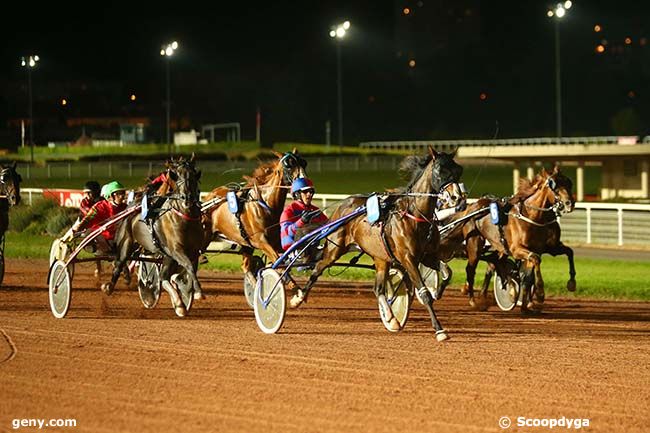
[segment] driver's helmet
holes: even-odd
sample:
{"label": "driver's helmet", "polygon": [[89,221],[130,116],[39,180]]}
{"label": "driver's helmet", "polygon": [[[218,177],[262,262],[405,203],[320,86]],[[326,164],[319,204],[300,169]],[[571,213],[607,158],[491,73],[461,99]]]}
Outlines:
{"label": "driver's helmet", "polygon": [[100,184],[96,181],[89,181],[85,183],[83,190],[83,192],[89,192],[93,193],[94,196],[99,196],[100,194]]}
{"label": "driver's helmet", "polygon": [[294,194],[300,191],[307,190],[313,190],[314,188],[313,182],[310,179],[306,178],[299,178],[295,180],[294,180],[291,187],[291,193]]}
{"label": "driver's helmet", "polygon": [[116,192],[122,191],[126,191],[126,189],[120,182],[116,181],[112,181],[102,187],[102,194],[106,199],[110,199],[111,195]]}

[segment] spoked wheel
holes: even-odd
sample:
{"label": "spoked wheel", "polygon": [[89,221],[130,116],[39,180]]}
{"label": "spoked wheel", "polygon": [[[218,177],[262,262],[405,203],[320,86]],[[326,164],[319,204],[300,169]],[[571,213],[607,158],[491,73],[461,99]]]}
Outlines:
{"label": "spoked wheel", "polygon": [[264,333],[271,334],[278,332],[282,325],[286,314],[286,301],[284,285],[278,272],[269,268],[261,271],[254,293],[254,300],[253,304],[256,320],[259,327]]}
{"label": "spoked wheel", "polygon": [[[49,261],[50,267],[58,260],[62,261],[66,261],[68,257],[69,248],[68,244],[60,239],[55,239],[51,245]],[[68,271],[71,278],[74,276],[74,263],[70,263],[68,267]]]}
{"label": "spoked wheel", "polygon": [[145,308],[151,309],[155,307],[160,299],[161,289],[160,273],[159,264],[155,263],[155,262],[141,261],[138,268],[138,290],[140,298]]}
{"label": "spoked wheel", "polygon": [[422,264],[419,264],[419,270],[421,275],[424,281],[426,288],[433,289],[434,293],[438,290],[440,284],[440,280],[439,275],[437,271]]}
{"label": "spoked wheel", "polygon": [[49,297],[51,311],[56,318],[61,318],[65,317],[70,307],[71,293],[71,277],[67,267],[65,266],[65,262],[58,260],[51,266],[48,277]]}
{"label": "spoked wheel", "polygon": [[[256,281],[252,281],[244,274],[244,294],[247,302],[250,307],[254,309],[254,296]],[[250,271],[256,279],[257,277],[257,272],[266,265],[264,261],[261,256],[251,256]]]}
{"label": "spoked wheel", "polygon": [[[408,319],[412,298],[412,294],[410,288],[405,280],[403,271],[397,268],[391,268],[386,283],[386,299],[394,316],[399,323],[401,331],[403,329]],[[384,318],[380,310],[380,317],[387,330],[394,332]]]}
{"label": "spoked wheel", "polygon": [[498,274],[495,274],[494,283],[494,297],[497,304],[502,311],[510,311],[516,307],[520,292],[520,285],[518,281],[511,276],[508,276],[507,284],[502,285],[502,280]]}
{"label": "spoked wheel", "polygon": [[183,270],[180,273],[174,274],[171,276],[170,280],[172,284],[176,285],[180,293],[182,301],[187,311],[189,312],[191,308],[193,302],[194,296],[194,292],[192,282],[187,272]]}

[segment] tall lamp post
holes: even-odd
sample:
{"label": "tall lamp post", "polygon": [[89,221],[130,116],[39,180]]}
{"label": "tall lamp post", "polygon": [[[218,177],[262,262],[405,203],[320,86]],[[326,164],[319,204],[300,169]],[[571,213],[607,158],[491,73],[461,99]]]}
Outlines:
{"label": "tall lamp post", "polygon": [[172,147],[170,133],[170,112],[171,108],[170,85],[170,60],[175,51],[178,49],[178,43],[175,41],[162,46],[160,52],[161,56],[165,57],[166,61],[166,131],[166,140],[168,144],[168,152],[171,157],[172,154]]}
{"label": "tall lamp post", "polygon": [[562,138],[562,109],[561,86],[561,74],[560,51],[560,22],[567,12],[572,6],[572,2],[568,0],[562,3],[558,3],[551,9],[547,10],[547,16],[550,18],[555,18],[555,58],[556,106],[556,132],[557,138]]}
{"label": "tall lamp post", "polygon": [[330,37],[336,39],[337,74],[337,86],[338,130],[338,134],[339,150],[342,151],[343,144],[343,130],[342,85],[341,54],[341,43],[350,27],[350,23],[348,20],[343,22],[332,27],[329,33]]}
{"label": "tall lamp post", "polygon": [[35,68],[37,63],[40,59],[38,55],[22,56],[21,59],[21,66],[26,68],[27,72],[28,84],[28,99],[29,129],[30,133],[29,137],[30,145],[31,163],[35,162],[34,161],[34,144],[33,121],[33,106],[32,87],[31,72],[33,68]]}

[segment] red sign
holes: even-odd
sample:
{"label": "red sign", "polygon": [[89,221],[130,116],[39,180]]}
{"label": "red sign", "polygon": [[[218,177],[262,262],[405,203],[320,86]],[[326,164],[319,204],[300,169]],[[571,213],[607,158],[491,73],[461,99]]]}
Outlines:
{"label": "red sign", "polygon": [[84,194],[82,190],[70,189],[43,189],[43,198],[49,198],[57,202],[60,206],[71,207],[79,208],[81,202],[84,197]]}

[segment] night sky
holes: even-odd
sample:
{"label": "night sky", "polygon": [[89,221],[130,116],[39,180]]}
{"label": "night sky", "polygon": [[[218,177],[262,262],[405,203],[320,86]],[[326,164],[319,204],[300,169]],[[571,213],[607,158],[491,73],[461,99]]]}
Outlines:
{"label": "night sky", "polygon": [[[450,38],[448,47],[431,51],[429,58],[411,69],[396,54],[396,10],[403,5],[417,9],[416,1],[346,1],[318,2],[250,2],[178,3],[173,9],[156,3],[147,5],[122,2],[70,7],[56,3],[34,6],[0,28],[4,42],[0,50],[1,121],[26,115],[25,70],[18,65],[21,54],[37,53],[43,58],[33,76],[35,116],[74,117],[140,115],[159,120],[164,114],[165,68],[159,53],[162,43],[176,39],[181,45],[171,64],[173,112],[197,128],[204,123],[241,121],[244,138],[253,138],[256,106],[262,110],[264,141],[324,141],[324,121],[336,119],[336,67],[335,44],[327,34],[331,25],[348,18],[354,27],[342,47],[345,142],[351,145],[366,140],[492,138],[498,121],[498,138],[555,135],[554,21],[546,17],[549,1],[479,1],[477,38],[468,43],[462,38]],[[576,0],[561,26],[564,135],[650,134],[650,1],[613,2]],[[605,55],[595,55],[595,46],[606,38],[609,46]],[[56,102],[63,96],[71,101],[64,111]],[[423,8],[451,2],[423,0]],[[139,96],[136,103],[127,102],[131,92]],[[595,23],[604,26],[600,35],[593,31]],[[625,47],[624,38],[630,36],[632,43]],[[4,136],[12,136],[9,126]],[[86,93],[77,94],[82,85]]]}

